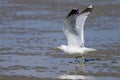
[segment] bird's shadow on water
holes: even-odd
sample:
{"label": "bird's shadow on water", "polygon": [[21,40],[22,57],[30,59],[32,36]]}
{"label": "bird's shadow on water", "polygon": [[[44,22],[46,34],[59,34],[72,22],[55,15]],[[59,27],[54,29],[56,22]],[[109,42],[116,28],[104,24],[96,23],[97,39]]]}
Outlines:
{"label": "bird's shadow on water", "polygon": [[[72,67],[72,70],[69,71],[68,74],[61,74],[61,75],[58,75],[58,77],[57,78],[61,80],[95,80],[95,77],[94,76],[86,75],[86,72],[88,69],[85,68],[90,68],[91,69],[89,66],[93,66],[91,63],[89,64],[88,62],[96,61],[100,59],[94,59],[94,58],[85,59],[86,63],[85,64],[82,64],[82,60],[80,58],[79,61],[75,62],[74,61],[69,61],[70,64],[69,66],[71,66]],[[91,64],[91,65],[90,65]]]}
{"label": "bird's shadow on water", "polygon": [[[85,63],[95,61],[99,61],[101,59],[91,58],[87,58],[86,60],[85,58]],[[82,60],[80,59],[78,60],[70,61],[67,63],[76,63],[77,64],[82,63]]]}
{"label": "bird's shadow on water", "polygon": [[100,60],[101,59],[90,58],[89,59],[85,59],[85,62],[96,61]]}

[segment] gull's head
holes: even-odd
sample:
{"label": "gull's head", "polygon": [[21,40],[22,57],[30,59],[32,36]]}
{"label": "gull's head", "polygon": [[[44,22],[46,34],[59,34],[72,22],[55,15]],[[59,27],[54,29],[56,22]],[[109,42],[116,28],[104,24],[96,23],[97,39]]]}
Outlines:
{"label": "gull's head", "polygon": [[68,13],[67,18],[71,16],[73,16],[79,14],[79,13],[78,9],[74,8],[69,12],[69,15]]}

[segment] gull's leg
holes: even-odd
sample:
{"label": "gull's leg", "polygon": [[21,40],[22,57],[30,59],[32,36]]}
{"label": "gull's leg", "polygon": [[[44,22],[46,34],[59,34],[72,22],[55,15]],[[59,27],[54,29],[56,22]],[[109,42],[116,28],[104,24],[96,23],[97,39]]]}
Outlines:
{"label": "gull's leg", "polygon": [[79,56],[75,57],[75,59],[77,59],[81,57],[82,56]]}
{"label": "gull's leg", "polygon": [[76,58],[75,56],[75,61],[73,62],[78,62],[80,61],[76,60],[82,56],[77,56]]}
{"label": "gull's leg", "polygon": [[79,62],[78,58],[82,57],[82,64],[85,64],[85,55],[84,54],[80,54],[82,55],[80,56],[75,57],[75,62]]}
{"label": "gull's leg", "polygon": [[80,55],[82,56],[82,64],[85,64],[85,55],[84,54]]}

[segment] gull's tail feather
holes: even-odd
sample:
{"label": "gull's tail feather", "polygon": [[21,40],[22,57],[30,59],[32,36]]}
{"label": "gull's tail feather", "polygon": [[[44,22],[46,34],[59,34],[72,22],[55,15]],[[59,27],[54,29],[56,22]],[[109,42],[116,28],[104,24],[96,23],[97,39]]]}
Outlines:
{"label": "gull's tail feather", "polygon": [[93,48],[90,48],[84,47],[82,48],[83,52],[87,53],[90,52],[94,52],[99,51]]}

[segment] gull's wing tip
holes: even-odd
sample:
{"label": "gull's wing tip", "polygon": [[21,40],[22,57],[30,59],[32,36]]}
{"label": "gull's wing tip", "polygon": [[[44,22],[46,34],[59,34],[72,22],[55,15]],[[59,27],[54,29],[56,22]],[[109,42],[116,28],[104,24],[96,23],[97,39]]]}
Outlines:
{"label": "gull's wing tip", "polygon": [[72,8],[72,10],[74,10],[78,11],[78,8]]}
{"label": "gull's wing tip", "polygon": [[79,14],[79,12],[77,8],[73,8],[69,13],[67,16],[67,18],[74,15]]}
{"label": "gull's wing tip", "polygon": [[89,5],[88,7],[81,12],[81,14],[88,12],[92,12],[93,8],[93,5]]}
{"label": "gull's wing tip", "polygon": [[94,6],[92,5],[90,5],[87,7],[92,9]]}

